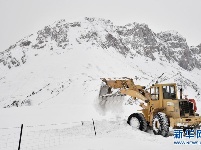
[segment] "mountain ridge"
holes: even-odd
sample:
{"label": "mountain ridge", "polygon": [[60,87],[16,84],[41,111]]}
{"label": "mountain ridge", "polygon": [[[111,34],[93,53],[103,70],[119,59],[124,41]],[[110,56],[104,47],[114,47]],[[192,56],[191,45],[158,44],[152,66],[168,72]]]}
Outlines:
{"label": "mountain ridge", "polygon": [[[124,55],[130,54],[131,57],[137,55],[135,54],[143,55],[154,60],[155,60],[153,53],[161,53],[163,57],[165,57],[166,61],[170,61],[177,62],[180,66],[186,70],[190,71],[196,68],[201,69],[201,44],[197,46],[188,46],[185,38],[180,35],[177,31],[166,31],[158,33],[154,33],[146,24],[140,24],[135,22],[127,24],[124,26],[116,26],[109,20],[102,19],[98,18],[86,18],[79,22],[68,23],[64,19],[57,21],[53,24],[45,27],[41,30],[36,33],[36,38],[30,38],[34,35],[32,34],[22,39],[15,44],[11,46],[5,51],[0,53],[0,63],[2,63],[10,68],[13,66],[18,66],[26,62],[26,55],[24,49],[31,46],[32,49],[41,49],[45,47],[45,46],[49,46],[51,51],[54,48],[60,48],[64,49],[70,45],[70,40],[74,39],[69,39],[68,34],[73,28],[80,31],[80,34],[74,37],[77,42],[81,44],[83,41],[88,42],[95,44],[104,48],[114,47],[118,52]],[[11,55],[10,51],[17,47],[22,49],[22,54],[20,59],[15,57]],[[55,42],[57,47],[52,46],[52,42]]]}

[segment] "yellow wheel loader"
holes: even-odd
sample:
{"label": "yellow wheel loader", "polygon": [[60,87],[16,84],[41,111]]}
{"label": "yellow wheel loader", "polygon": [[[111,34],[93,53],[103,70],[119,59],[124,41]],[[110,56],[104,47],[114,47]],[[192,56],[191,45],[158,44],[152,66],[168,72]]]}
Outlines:
{"label": "yellow wheel loader", "polygon": [[100,103],[103,104],[108,101],[108,97],[121,96],[127,96],[125,95],[131,96],[133,101],[137,100],[141,100],[140,105],[142,108],[141,113],[134,113],[129,116],[127,121],[130,126],[136,127],[143,131],[147,131],[147,128],[150,127],[153,129],[154,134],[159,135],[163,135],[161,136],[167,137],[169,133],[169,127],[172,127],[174,129],[181,128],[179,129],[192,128],[196,128],[200,127],[201,118],[196,112],[196,105],[195,100],[191,99],[192,100],[186,99],[182,99],[182,89],[180,89],[180,97],[178,100],[177,92],[177,88],[176,83],[160,84],[156,83],[151,86],[147,89],[145,89],[145,86],[135,85],[132,78],[128,78],[124,77],[125,78],[117,79],[105,78],[101,78],[103,84],[102,84],[99,95]]}

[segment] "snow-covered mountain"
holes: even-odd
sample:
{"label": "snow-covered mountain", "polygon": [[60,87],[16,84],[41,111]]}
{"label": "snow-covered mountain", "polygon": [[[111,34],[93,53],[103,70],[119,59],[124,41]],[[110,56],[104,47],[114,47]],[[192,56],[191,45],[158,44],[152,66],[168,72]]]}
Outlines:
{"label": "snow-covered mountain", "polygon": [[[197,46],[188,46],[185,38],[175,31],[167,31],[159,33],[154,33],[146,24],[132,23],[122,26],[116,26],[111,21],[97,18],[85,18],[77,22],[69,23],[64,20],[58,21],[51,25],[45,27],[36,33],[30,35],[22,39],[4,51],[0,53],[0,108],[4,108],[13,107],[9,109],[0,109],[0,149],[15,149],[18,145],[19,131],[19,127],[23,122],[24,126],[22,141],[22,149],[86,149],[133,149],[133,145],[139,149],[154,149],[159,146],[162,149],[189,149],[188,146],[174,145],[174,140],[173,136],[165,138],[161,136],[156,136],[150,131],[147,133],[132,129],[126,122],[127,117],[132,113],[138,110],[137,105],[126,105],[120,108],[119,104],[108,106],[108,108],[119,110],[115,113],[103,112],[96,104],[101,84],[100,78],[105,77],[129,77],[134,78],[134,83],[142,85],[148,86],[157,81],[162,82],[175,82],[184,87],[184,95],[197,100],[198,113],[201,113],[201,82],[200,78],[201,74],[201,44]],[[94,121],[92,124],[92,117],[95,121],[97,135],[94,139]],[[196,146],[191,146],[191,149],[200,149],[199,144]],[[33,107],[20,107],[20,109],[12,106],[23,106],[28,105]],[[193,138],[194,141],[199,139]]]}
{"label": "snow-covered mountain", "polygon": [[154,33],[146,24],[132,23],[122,26],[115,25],[109,20],[94,18],[85,18],[77,22],[69,23],[64,20],[58,21],[51,25],[45,27],[37,32],[22,39],[15,44],[11,46],[6,50],[0,53],[0,88],[1,92],[0,103],[0,108],[9,107],[13,105],[30,105],[73,104],[92,104],[99,90],[101,77],[130,77],[136,79],[135,82],[142,85],[147,85],[156,81],[158,76],[164,73],[158,82],[175,82],[183,85],[185,94],[200,101],[201,85],[200,77],[201,73],[201,44],[197,46],[188,46],[185,38],[175,31],[167,31],[159,33]]}

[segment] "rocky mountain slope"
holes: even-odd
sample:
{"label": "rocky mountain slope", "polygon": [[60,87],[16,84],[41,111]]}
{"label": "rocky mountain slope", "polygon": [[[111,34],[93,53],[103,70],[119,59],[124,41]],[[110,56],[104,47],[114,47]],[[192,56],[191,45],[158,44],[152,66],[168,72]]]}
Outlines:
{"label": "rocky mountain slope", "polygon": [[[26,49],[38,49],[49,48],[50,50],[57,49],[63,49],[68,48],[73,46],[71,41],[76,40],[80,44],[87,42],[89,42],[93,45],[107,49],[110,47],[114,48],[120,53],[126,57],[128,55],[132,57],[138,54],[150,58],[155,61],[156,57],[152,54],[156,53],[160,55],[160,59],[163,60],[175,62],[180,66],[186,70],[190,71],[196,68],[201,69],[201,44],[197,46],[188,46],[185,38],[181,36],[178,32],[174,31],[167,31],[155,34],[146,24],[132,23],[128,24],[124,26],[116,26],[109,20],[100,19],[92,18],[85,18],[83,21],[77,22],[69,23],[63,20],[56,22],[52,25],[46,26],[36,34],[32,34],[29,36],[24,38],[16,43],[0,54],[0,63],[2,63],[9,68],[18,66],[26,62]],[[71,38],[69,34],[74,31],[77,32],[75,36]],[[18,56],[12,54],[17,50]]]}
{"label": "rocky mountain slope", "polygon": [[[116,77],[125,76],[134,77],[138,80],[140,84],[146,84],[154,80],[158,76],[165,73],[161,81],[169,81],[176,82],[183,85],[187,89],[189,88],[191,95],[199,99],[200,91],[199,77],[201,73],[201,44],[197,46],[188,46],[185,38],[175,31],[167,31],[159,33],[154,33],[146,24],[132,23],[122,26],[115,25],[109,20],[94,18],[85,18],[78,22],[69,23],[64,20],[58,21],[51,25],[45,27],[37,32],[22,39],[15,44],[11,46],[6,50],[0,53],[0,80],[1,84],[0,89],[4,91],[3,95],[0,99],[0,107],[7,107],[12,104],[15,105],[19,102],[28,104],[34,101],[38,105],[49,99],[61,99],[67,95],[60,97],[58,95],[63,92],[73,95],[73,91],[80,88],[80,84],[82,84],[82,96],[87,93],[84,92],[95,91],[92,85],[99,85],[99,77]],[[96,83],[90,84],[93,80]],[[89,85],[91,89],[87,89]]]}

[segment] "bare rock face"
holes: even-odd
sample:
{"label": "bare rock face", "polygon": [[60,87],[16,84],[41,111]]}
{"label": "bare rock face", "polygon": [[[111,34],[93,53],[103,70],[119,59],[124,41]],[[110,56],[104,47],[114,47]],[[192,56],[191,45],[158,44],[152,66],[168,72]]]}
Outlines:
{"label": "bare rock face", "polygon": [[193,53],[196,54],[201,54],[201,44],[199,44],[199,45],[195,47],[191,46],[190,48]]}
{"label": "bare rock face", "polygon": [[146,24],[140,24],[135,22],[128,24],[124,26],[116,26],[109,20],[102,19],[98,18],[86,18],[78,22],[69,23],[64,20],[60,20],[51,25],[47,26],[40,30],[36,33],[28,36],[19,41],[15,44],[11,46],[5,51],[0,53],[0,63],[9,68],[16,67],[22,65],[28,61],[26,55],[27,52],[33,50],[48,50],[52,51],[61,49],[65,50],[74,45],[75,43],[80,44],[84,44],[89,43],[94,46],[100,47],[104,49],[113,48],[126,57],[131,55],[133,59],[137,55],[145,56],[153,61],[158,57],[162,61],[175,62],[184,69],[190,71],[196,68],[201,69],[201,44],[197,46],[193,46],[189,47],[187,43],[185,38],[181,36],[178,32],[174,31],[167,31],[155,34]]}
{"label": "bare rock face", "polygon": [[122,39],[122,43],[127,47],[129,47],[131,55],[135,55],[136,53],[140,55],[143,55],[152,59],[153,60],[155,60],[155,58],[153,55],[154,52],[157,52],[156,45],[157,47],[157,42],[156,38],[155,33],[151,31],[148,26],[144,24],[132,23],[133,24],[128,24],[124,26],[117,26],[116,29],[117,27],[116,31],[119,36],[120,39]]}
{"label": "bare rock face", "polygon": [[56,26],[50,27],[52,26],[45,26],[45,28],[41,30],[40,29],[37,33],[37,42],[34,46],[33,44],[33,48],[41,49],[42,48],[50,41],[54,41],[56,42],[58,47],[60,47],[64,48],[69,44],[68,33],[69,28],[69,24],[64,21],[66,20],[62,20],[58,21],[55,25]]}
{"label": "bare rock face", "polygon": [[188,47],[187,42],[186,44],[186,39],[179,34],[178,32],[174,31],[165,31],[167,32],[162,32],[157,34],[157,35],[162,41],[167,43],[171,48],[182,48],[184,49]]}
{"label": "bare rock face", "polygon": [[179,66],[180,66],[185,69],[189,71],[194,70],[192,69],[196,68],[200,69],[201,67],[201,62],[199,54],[200,54],[199,49],[198,47],[189,47],[187,43],[185,38],[180,35],[179,34],[178,32],[168,31],[164,32],[162,32],[158,34],[157,34],[160,39],[167,44],[169,51],[169,53],[171,53],[170,57],[168,59],[174,58],[172,59],[177,62],[178,62]]}

